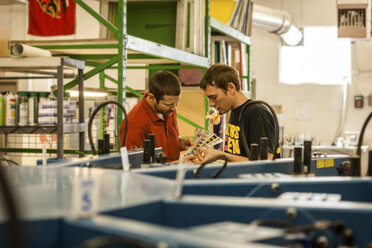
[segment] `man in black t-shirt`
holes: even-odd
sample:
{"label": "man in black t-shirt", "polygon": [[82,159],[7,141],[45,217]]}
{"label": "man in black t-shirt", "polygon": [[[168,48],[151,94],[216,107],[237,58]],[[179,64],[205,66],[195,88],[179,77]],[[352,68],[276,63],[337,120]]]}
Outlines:
{"label": "man in black t-shirt", "polygon": [[[269,137],[269,154],[268,158],[271,159],[273,155],[274,139],[275,128],[274,127],[274,120],[271,114],[263,104],[256,104],[248,106],[242,114],[241,122],[239,122],[239,116],[241,111],[250,101],[240,89],[240,78],[237,70],[230,66],[223,64],[214,64],[208,69],[200,83],[200,88],[204,91],[205,95],[208,99],[210,106],[215,108],[222,114],[232,111],[226,131],[226,139],[225,154],[230,162],[245,161],[249,160],[244,149],[241,133],[242,124],[244,124],[245,134],[245,138],[248,146],[253,143],[260,144],[260,137]],[[211,149],[199,149],[197,156],[199,164],[224,152]]]}

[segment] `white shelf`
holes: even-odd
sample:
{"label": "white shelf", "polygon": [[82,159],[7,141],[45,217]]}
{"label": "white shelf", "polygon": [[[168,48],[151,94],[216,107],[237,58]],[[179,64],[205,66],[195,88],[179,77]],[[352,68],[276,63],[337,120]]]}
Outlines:
{"label": "white shelf", "polygon": [[[205,57],[197,55],[181,50],[144,39],[130,35],[127,35],[127,44],[128,54],[143,54],[153,56],[153,58],[137,59],[128,59],[128,64],[134,63],[137,64],[148,64],[171,63],[179,63],[208,68],[210,64],[209,59]],[[118,55],[118,40],[89,39],[91,40],[83,40],[39,41],[12,41],[12,44],[19,42],[33,46],[47,46],[49,51],[54,55],[60,56],[73,55]],[[72,46],[79,46],[76,48],[72,48]],[[53,46],[56,48],[49,48]]]}
{"label": "white shelf", "polygon": [[5,70],[9,69],[13,70],[34,69],[55,69],[59,66],[63,66],[69,68],[84,69],[85,64],[84,62],[68,58],[58,57],[26,57],[28,58],[22,57],[12,57],[10,58],[0,58],[0,69]]}
{"label": "white shelf", "polygon": [[[85,61],[79,61],[74,59],[59,57],[12,57],[10,58],[0,58],[0,70],[4,71],[19,72],[33,74],[49,75],[57,78],[57,68],[62,66],[64,70],[63,77],[66,78],[75,78],[77,75],[76,70],[79,69],[83,70],[85,66]],[[0,80],[9,78],[7,77],[0,77]],[[12,79],[16,79],[18,77],[11,77]],[[29,75],[28,78],[33,78]],[[26,78],[28,77],[20,77],[22,78]]]}
{"label": "white shelf", "polygon": [[167,46],[140,38],[134,36],[128,35],[128,41],[127,48],[130,50],[166,59],[171,60],[182,63],[208,68],[210,63],[208,58],[187,52],[171,47]]}
{"label": "white shelf", "polygon": [[250,37],[244,34],[228,25],[223,23],[212,17],[210,17],[210,25],[212,29],[212,30],[217,31],[221,33],[234,39],[235,40],[239,41],[248,45],[250,45]]}

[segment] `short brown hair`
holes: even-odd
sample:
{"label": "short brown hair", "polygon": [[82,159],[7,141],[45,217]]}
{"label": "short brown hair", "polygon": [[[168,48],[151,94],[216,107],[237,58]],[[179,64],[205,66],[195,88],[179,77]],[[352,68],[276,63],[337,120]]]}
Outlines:
{"label": "short brown hair", "polygon": [[228,83],[231,82],[235,85],[236,90],[239,91],[240,89],[240,80],[238,71],[234,68],[225,64],[218,63],[213,65],[212,65],[206,72],[203,77],[200,84],[200,88],[204,90],[205,90],[208,85],[214,86],[223,89],[225,92],[227,89]]}
{"label": "short brown hair", "polygon": [[164,95],[175,96],[179,96],[181,93],[181,84],[177,76],[174,74],[170,72],[165,70],[161,70],[152,75],[149,81],[149,92],[153,94],[158,102],[163,99]]}

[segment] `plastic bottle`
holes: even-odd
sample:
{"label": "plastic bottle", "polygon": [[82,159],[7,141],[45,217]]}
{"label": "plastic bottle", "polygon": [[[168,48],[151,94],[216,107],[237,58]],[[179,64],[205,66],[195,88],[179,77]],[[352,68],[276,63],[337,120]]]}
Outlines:
{"label": "plastic bottle", "polygon": [[39,106],[38,119],[38,124],[41,125],[55,125],[57,121],[57,100],[53,93],[48,93],[47,98],[40,98]]}
{"label": "plastic bottle", "polygon": [[40,104],[45,103],[43,102],[47,101],[48,97],[47,99],[49,93],[47,92],[39,92],[38,95],[39,99],[38,97],[39,108],[40,106]]}
{"label": "plastic bottle", "polygon": [[18,121],[18,125],[21,126],[26,126],[28,123],[28,114],[29,110],[28,99],[28,93],[26,92],[19,92],[18,95],[18,102],[19,100],[18,110],[19,116]]}
{"label": "plastic bottle", "polygon": [[18,125],[19,119],[19,101],[18,96],[16,93],[14,96],[13,94],[15,101],[15,114],[14,112],[15,116],[14,125]]}
{"label": "plastic bottle", "polygon": [[32,126],[37,125],[38,119],[38,105],[37,96],[37,92],[31,92],[29,93],[28,104],[28,125]]}
{"label": "plastic bottle", "polygon": [[39,92],[38,95],[39,95],[38,104],[38,115],[37,124],[40,125],[42,124],[41,118],[40,117],[44,115],[43,110],[48,101],[48,97],[49,93],[47,92]]}
{"label": "plastic bottle", "polygon": [[302,146],[304,143],[305,137],[303,133],[302,132],[299,136],[298,145]]}
{"label": "plastic bottle", "polygon": [[4,96],[4,125],[9,126],[15,126],[16,107],[16,100],[15,96],[11,93],[9,93]]}

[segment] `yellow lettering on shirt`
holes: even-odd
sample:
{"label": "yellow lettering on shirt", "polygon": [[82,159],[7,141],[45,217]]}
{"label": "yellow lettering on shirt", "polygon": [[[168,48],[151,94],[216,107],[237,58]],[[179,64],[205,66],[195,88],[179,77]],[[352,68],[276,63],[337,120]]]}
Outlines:
{"label": "yellow lettering on shirt", "polygon": [[239,126],[235,126],[235,133],[234,138],[238,140],[239,140],[239,136],[240,128]]}
{"label": "yellow lettering on shirt", "polygon": [[239,136],[240,128],[241,127],[230,124],[229,123],[226,129],[227,143],[227,152],[231,154],[241,155],[239,144]]}
{"label": "yellow lettering on shirt", "polygon": [[229,137],[233,137],[234,135],[234,126],[230,124],[228,126],[227,134]]}
{"label": "yellow lettering on shirt", "polygon": [[232,147],[233,143],[231,142],[233,141],[229,136],[227,139],[227,151],[232,154]]}
{"label": "yellow lettering on shirt", "polygon": [[237,139],[238,140],[233,140],[233,154],[241,155],[240,154],[239,140]]}

